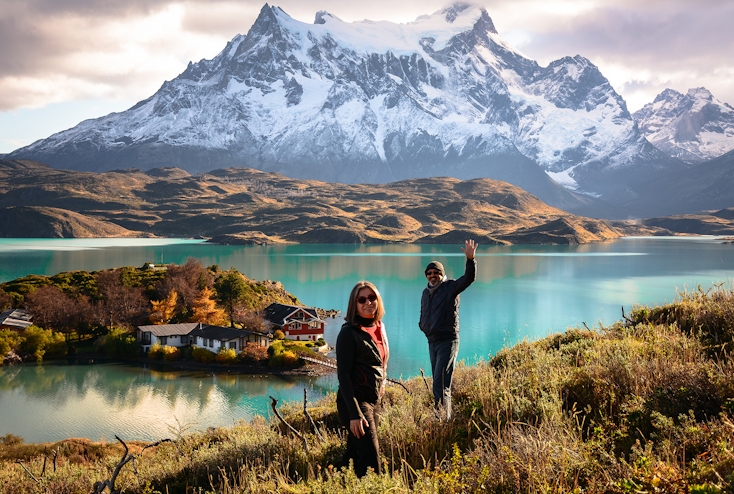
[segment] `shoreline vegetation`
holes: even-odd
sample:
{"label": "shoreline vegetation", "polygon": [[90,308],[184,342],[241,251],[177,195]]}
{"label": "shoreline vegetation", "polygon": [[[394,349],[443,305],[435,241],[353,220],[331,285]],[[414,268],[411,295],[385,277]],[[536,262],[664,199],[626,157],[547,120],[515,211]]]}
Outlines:
{"label": "shoreline vegetation", "polygon": [[[320,374],[324,371],[317,365],[307,365],[299,356],[321,357],[320,349],[328,348],[322,337],[316,342],[286,340],[282,331],[268,326],[263,317],[263,309],[274,302],[301,306],[298,298],[287,292],[280,282],[251,280],[235,269],[223,270],[215,265],[204,268],[198,260],[190,258],[184,265],[146,265],[140,268],[126,267],[93,272],[83,271],[63,272],[53,276],[30,275],[0,284],[0,311],[7,307],[24,309],[31,317],[34,324],[22,330],[0,329],[0,365],[74,358],[102,358],[112,361],[139,363],[156,362],[179,368],[203,368],[227,370],[253,374]],[[191,322],[213,325],[224,325],[261,334],[272,333],[273,340],[268,348],[249,343],[238,353],[230,348],[221,348],[216,352],[194,346],[171,346],[154,343],[144,355],[134,332],[137,326],[149,324],[171,324]],[[334,317],[337,311],[317,309],[321,317]]]}
{"label": "shoreline vegetation", "polygon": [[489,360],[459,365],[455,374],[454,418],[447,422],[434,413],[428,379],[417,377],[387,389],[379,432],[385,473],[357,479],[353,472],[335,467],[344,447],[333,394],[316,402],[273,404],[282,420],[258,418],[229,427],[192,432],[185,423],[154,444],[120,440],[97,443],[82,439],[70,439],[51,444],[24,444],[22,438],[8,434],[0,439],[0,493],[102,492],[113,487],[127,493],[334,493],[407,492],[430,493],[488,492],[503,493],[571,492],[636,493],[721,493],[734,491],[734,291],[719,285],[680,294],[674,303],[655,307],[637,306],[614,325],[592,329],[576,327],[534,342],[524,341],[500,351]]}

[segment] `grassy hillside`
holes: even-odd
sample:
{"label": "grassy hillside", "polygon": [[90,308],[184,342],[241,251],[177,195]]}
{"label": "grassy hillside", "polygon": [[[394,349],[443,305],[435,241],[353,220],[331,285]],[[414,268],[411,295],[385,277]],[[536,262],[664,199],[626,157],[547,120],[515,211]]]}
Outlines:
{"label": "grassy hillside", "polygon": [[[721,287],[682,295],[679,301],[662,307],[638,307],[624,321],[596,331],[572,329],[536,342],[524,342],[500,352],[490,360],[458,367],[455,384],[455,419],[445,423],[433,413],[431,392],[421,378],[406,383],[408,392],[397,386],[389,388],[379,434],[387,473],[358,480],[350,473],[332,467],[341,454],[345,438],[338,428],[333,396],[311,405],[309,409],[322,438],[310,431],[300,403],[281,408],[287,420],[305,435],[305,443],[278,423],[261,419],[231,427],[198,432],[172,431],[171,440],[143,451],[140,444],[129,446],[136,455],[135,465],[124,465],[115,485],[127,492],[219,492],[223,493],[308,492],[331,493],[354,492],[513,492],[705,493],[732,492],[734,480],[734,360],[731,356],[734,333],[734,293]],[[18,440],[7,435],[0,449],[0,484],[4,492],[89,492],[94,482],[110,478],[124,451],[112,442],[100,445],[77,440],[45,445],[12,444]]]}
{"label": "grassy hillside", "polygon": [[[22,160],[0,160],[0,212],[6,221],[0,221],[0,237],[46,236],[61,237],[85,236],[91,232],[97,236],[193,236],[212,237],[219,243],[271,244],[278,243],[456,243],[473,236],[483,245],[523,243],[575,244],[619,238],[623,230],[611,226],[607,221],[580,217],[550,206],[523,190],[508,183],[488,179],[460,180],[446,177],[400,181],[388,184],[345,184],[290,179],[282,175],[243,168],[224,169],[194,176],[177,169],[156,169],[145,172],[135,169],[106,172],[101,174],[53,169],[40,163]],[[32,215],[33,223],[26,226],[18,218]]]}

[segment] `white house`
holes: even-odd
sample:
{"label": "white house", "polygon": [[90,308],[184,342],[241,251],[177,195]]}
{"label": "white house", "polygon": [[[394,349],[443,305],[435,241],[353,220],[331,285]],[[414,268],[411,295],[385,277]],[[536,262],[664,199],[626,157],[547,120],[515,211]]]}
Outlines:
{"label": "white house", "polygon": [[157,343],[163,346],[183,347],[191,344],[192,341],[189,335],[193,330],[200,326],[200,323],[182,323],[180,324],[148,325],[138,327],[136,331],[136,337],[145,352],[148,352],[151,346]]}
{"label": "white house", "polygon": [[215,353],[221,348],[234,349],[238,354],[244,349],[246,344],[249,343],[264,347],[268,347],[272,338],[268,336],[260,333],[228,327],[212,326],[203,325],[205,326],[195,329],[188,335],[193,339],[192,344],[199,347],[205,348]]}
{"label": "white house", "polygon": [[265,347],[269,346],[271,339],[268,335],[234,328],[208,325],[200,323],[182,323],[180,324],[154,325],[139,326],[136,331],[136,337],[145,352],[149,351],[151,346],[157,343],[163,346],[181,347],[191,345],[201,347],[217,353],[221,347],[234,349],[238,354],[244,349],[246,344],[250,343]]}

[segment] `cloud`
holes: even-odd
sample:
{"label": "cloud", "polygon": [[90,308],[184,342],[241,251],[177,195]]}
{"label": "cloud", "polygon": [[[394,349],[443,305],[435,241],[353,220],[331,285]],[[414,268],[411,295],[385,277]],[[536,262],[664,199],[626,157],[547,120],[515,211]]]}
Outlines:
{"label": "cloud", "polygon": [[[39,107],[55,102],[100,98],[140,100],[150,96],[162,83],[181,74],[188,62],[213,57],[237,34],[246,34],[265,1],[245,0],[0,0],[0,111]],[[494,0],[486,6],[501,35],[543,66],[557,58],[579,54],[593,61],[633,108],[642,105],[668,86],[683,92],[690,87],[705,86],[720,99],[734,104],[734,36],[729,25],[734,15],[734,4],[728,0],[704,0],[695,3],[679,0]],[[296,19],[311,23],[317,10],[326,10],[348,22],[365,19],[408,22],[423,14],[431,13],[450,3],[445,0],[373,0],[360,2],[339,0],[283,0],[270,3],[279,6]]]}

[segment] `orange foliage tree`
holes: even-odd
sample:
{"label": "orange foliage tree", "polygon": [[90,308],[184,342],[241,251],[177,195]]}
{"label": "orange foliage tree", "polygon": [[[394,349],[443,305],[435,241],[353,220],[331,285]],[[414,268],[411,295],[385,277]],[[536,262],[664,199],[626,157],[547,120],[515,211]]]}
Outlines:
{"label": "orange foliage tree", "polygon": [[225,315],[223,310],[216,307],[216,301],[212,299],[213,294],[213,290],[206,286],[195,299],[192,305],[192,313],[191,322],[199,322],[212,325],[223,325],[225,322]]}
{"label": "orange foliage tree", "polygon": [[166,324],[172,319],[175,314],[177,303],[178,295],[176,291],[172,290],[167,297],[159,301],[151,301],[150,319],[153,324]]}

